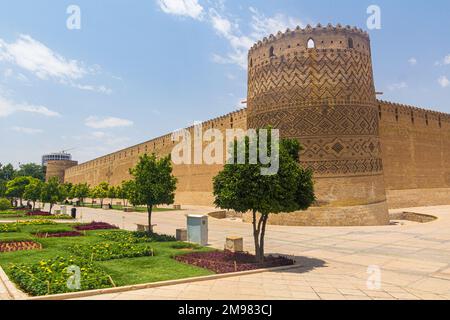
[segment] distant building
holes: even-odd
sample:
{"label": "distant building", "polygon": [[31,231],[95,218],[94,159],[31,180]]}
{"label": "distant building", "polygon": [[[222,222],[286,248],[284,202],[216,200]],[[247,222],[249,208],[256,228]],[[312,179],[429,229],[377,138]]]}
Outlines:
{"label": "distant building", "polygon": [[55,153],[47,154],[42,156],[42,165],[47,167],[48,161],[71,161],[72,159],[72,155],[68,153],[64,152],[59,152],[61,153]]}
{"label": "distant building", "polygon": [[78,165],[78,162],[72,160],[72,155],[68,153],[64,152],[56,153],[49,154],[42,156],[42,165],[46,167],[46,178],[47,182],[50,177],[58,177],[61,182],[64,182],[65,176],[65,170]]}

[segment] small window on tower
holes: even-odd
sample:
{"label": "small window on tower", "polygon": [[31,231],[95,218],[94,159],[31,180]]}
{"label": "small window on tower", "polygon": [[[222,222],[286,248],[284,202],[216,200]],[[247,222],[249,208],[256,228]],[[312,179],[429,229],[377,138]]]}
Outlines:
{"label": "small window on tower", "polygon": [[353,47],[354,49],[354,45],[353,40],[354,39],[350,38],[348,40],[348,47],[352,49]]}
{"label": "small window on tower", "polygon": [[274,51],[274,47],[272,47],[274,46],[270,47],[269,52],[269,57],[274,57],[275,56]]}
{"label": "small window on tower", "polygon": [[307,48],[310,49],[314,49],[315,47],[315,43],[313,39],[311,38],[310,38],[307,43]]}

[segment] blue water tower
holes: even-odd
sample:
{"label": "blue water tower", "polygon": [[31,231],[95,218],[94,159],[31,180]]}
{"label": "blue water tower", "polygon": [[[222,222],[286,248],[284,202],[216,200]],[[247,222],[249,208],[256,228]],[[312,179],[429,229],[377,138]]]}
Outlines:
{"label": "blue water tower", "polygon": [[208,216],[204,215],[187,215],[187,234],[188,242],[193,243],[199,244],[205,247],[208,243]]}

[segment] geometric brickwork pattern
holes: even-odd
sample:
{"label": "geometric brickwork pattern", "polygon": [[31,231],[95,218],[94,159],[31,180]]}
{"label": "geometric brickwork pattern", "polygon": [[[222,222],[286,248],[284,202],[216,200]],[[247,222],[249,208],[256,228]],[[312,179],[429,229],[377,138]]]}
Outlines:
{"label": "geometric brickwork pattern", "polygon": [[[261,48],[253,54],[258,55],[258,63],[254,63],[251,51],[249,57],[250,61],[248,91],[248,128],[260,128],[269,125],[279,129],[283,137],[298,138],[305,149],[301,153],[301,163],[314,171],[316,177],[359,175],[380,175],[383,169],[380,150],[378,117],[370,51],[370,45],[366,45],[365,50],[357,50],[352,48],[340,49],[301,49],[292,52],[291,45],[283,44],[290,53],[279,52],[274,54],[271,49],[281,47],[277,42],[271,41],[266,46],[269,51],[267,61],[261,61]],[[355,39],[362,37],[368,42],[365,36],[356,33],[351,36]]]}

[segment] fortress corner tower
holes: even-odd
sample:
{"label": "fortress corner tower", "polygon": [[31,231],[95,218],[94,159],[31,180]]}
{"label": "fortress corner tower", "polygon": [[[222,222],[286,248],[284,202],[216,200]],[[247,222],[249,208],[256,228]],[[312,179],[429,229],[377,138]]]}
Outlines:
{"label": "fortress corner tower", "polygon": [[280,130],[281,137],[298,139],[304,148],[300,156],[301,165],[314,171],[317,205],[304,213],[285,214],[274,216],[272,223],[297,225],[384,225],[389,223],[380,143],[378,107],[373,78],[370,40],[367,33],[356,28],[329,25],[324,27],[319,24],[315,29],[308,25],[305,29],[288,30],[260,41],[251,48],[248,59],[248,106],[247,110],[248,128],[260,128],[270,125]]}

